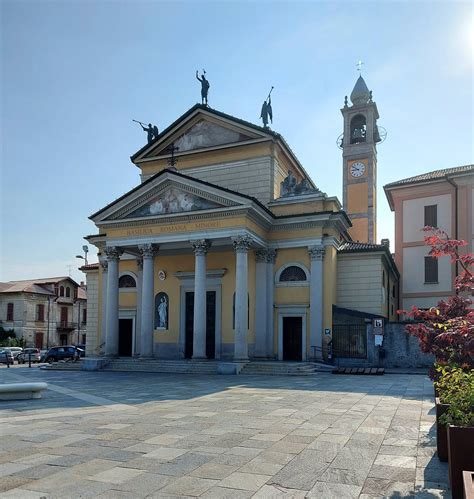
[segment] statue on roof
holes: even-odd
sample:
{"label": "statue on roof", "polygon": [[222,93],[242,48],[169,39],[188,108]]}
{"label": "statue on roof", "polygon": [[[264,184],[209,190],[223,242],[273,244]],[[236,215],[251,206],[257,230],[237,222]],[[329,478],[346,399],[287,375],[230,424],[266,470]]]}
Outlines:
{"label": "statue on roof", "polygon": [[290,169],[286,178],[281,182],[280,187],[280,197],[296,196],[301,195],[318,193],[318,189],[312,187],[308,179],[304,178],[298,183],[296,178]]}
{"label": "statue on roof", "polygon": [[267,98],[262,105],[260,118],[262,119],[264,127],[268,127],[268,122],[270,117],[271,124],[272,122],[273,116],[271,102],[271,93],[274,87],[272,86]]}
{"label": "statue on roof", "polygon": [[157,138],[159,134],[158,128],[150,123],[146,127],[145,124],[137,120],[131,120],[137,123],[142,127],[143,131],[147,132],[147,141],[149,145],[153,140]]}
{"label": "statue on roof", "polygon": [[198,70],[196,70],[196,76],[197,80],[201,83],[201,92],[202,104],[208,106],[208,93],[210,86],[210,85],[209,81],[208,81],[205,76],[206,72],[203,68],[203,72],[200,79],[198,74]]}

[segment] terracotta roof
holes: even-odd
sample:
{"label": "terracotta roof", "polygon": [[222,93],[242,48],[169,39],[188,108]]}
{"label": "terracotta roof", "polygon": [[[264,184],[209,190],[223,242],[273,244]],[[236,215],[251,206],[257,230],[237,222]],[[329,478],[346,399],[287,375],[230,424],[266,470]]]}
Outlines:
{"label": "terracotta roof", "polygon": [[[81,267],[78,269],[82,271],[95,270],[99,268],[99,263],[97,262],[95,263],[93,263],[81,266]],[[85,236],[88,237],[90,236]]]}
{"label": "terracotta roof", "polygon": [[399,276],[399,272],[393,257],[388,246],[383,244],[363,243],[351,241],[350,242],[346,242],[341,245],[338,250],[338,253],[348,253],[371,252],[384,252],[386,256],[393,268],[397,276]]}
{"label": "terracotta roof", "polygon": [[[0,293],[32,293],[50,295],[54,295],[54,288],[51,286],[61,281],[68,280],[79,288],[79,284],[74,281],[70,276],[61,276],[59,277],[33,279],[4,282],[0,283]],[[85,292],[84,294],[84,299],[86,299]]]}
{"label": "terracotta roof", "polygon": [[422,182],[433,181],[444,179],[451,176],[460,175],[468,173],[474,173],[474,164],[466,165],[452,168],[437,170],[419,175],[407,178],[394,182],[385,185],[384,189],[401,186],[414,183],[418,183]]}

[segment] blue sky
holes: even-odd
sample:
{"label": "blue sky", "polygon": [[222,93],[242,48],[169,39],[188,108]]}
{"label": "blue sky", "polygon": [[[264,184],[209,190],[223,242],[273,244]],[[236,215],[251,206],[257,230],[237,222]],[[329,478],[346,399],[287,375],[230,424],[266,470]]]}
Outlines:
{"label": "blue sky", "polygon": [[[193,74],[204,66],[211,84],[209,99],[211,107],[256,123],[262,101],[273,84],[274,129],[284,136],[320,189],[342,199],[342,157],[335,140],[342,131],[341,106],[357,80],[356,61],[364,60],[363,75],[378,105],[381,123],[388,131],[387,140],[378,148],[378,236],[393,239],[393,219],[381,187],[388,182],[427,171],[473,162],[473,8],[470,2],[361,2],[272,2],[42,1],[2,0],[1,5],[1,242],[0,281],[69,274],[68,265],[73,265],[72,276],[78,280],[85,278],[77,269],[84,235],[97,232],[88,216],[139,183],[138,170],[128,158],[145,143],[146,136],[132,120],[151,121],[163,129],[200,100],[200,87]],[[95,248],[90,247],[90,261],[96,261]]]}

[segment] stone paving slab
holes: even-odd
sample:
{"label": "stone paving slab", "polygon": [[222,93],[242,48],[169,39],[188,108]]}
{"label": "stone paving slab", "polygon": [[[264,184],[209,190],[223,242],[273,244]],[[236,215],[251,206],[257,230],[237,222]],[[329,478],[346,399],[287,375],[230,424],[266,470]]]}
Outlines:
{"label": "stone paving slab", "polygon": [[308,377],[219,376],[136,373],[43,371],[34,368],[0,369],[0,382],[45,381],[51,386],[40,400],[2,402],[0,408],[0,497],[39,498],[98,497],[102,498],[163,497],[255,498],[286,497],[352,498],[371,499],[378,497],[449,497],[447,465],[437,460],[431,383],[427,377],[393,374],[377,377],[342,377],[323,373]]}

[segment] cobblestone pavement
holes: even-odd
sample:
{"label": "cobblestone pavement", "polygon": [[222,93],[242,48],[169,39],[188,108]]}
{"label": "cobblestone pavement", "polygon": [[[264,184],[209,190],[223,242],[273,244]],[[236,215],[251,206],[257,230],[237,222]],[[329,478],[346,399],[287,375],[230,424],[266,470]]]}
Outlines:
{"label": "cobblestone pavement", "polygon": [[136,497],[272,497],[279,496],[332,498],[361,497],[449,497],[447,467],[435,456],[434,411],[431,381],[421,375],[341,376],[322,374],[307,377],[221,376],[171,375],[134,373],[41,371],[37,368],[0,369],[0,382],[47,381],[50,387],[41,400],[0,402],[0,497],[42,498],[93,497],[107,498]]}

